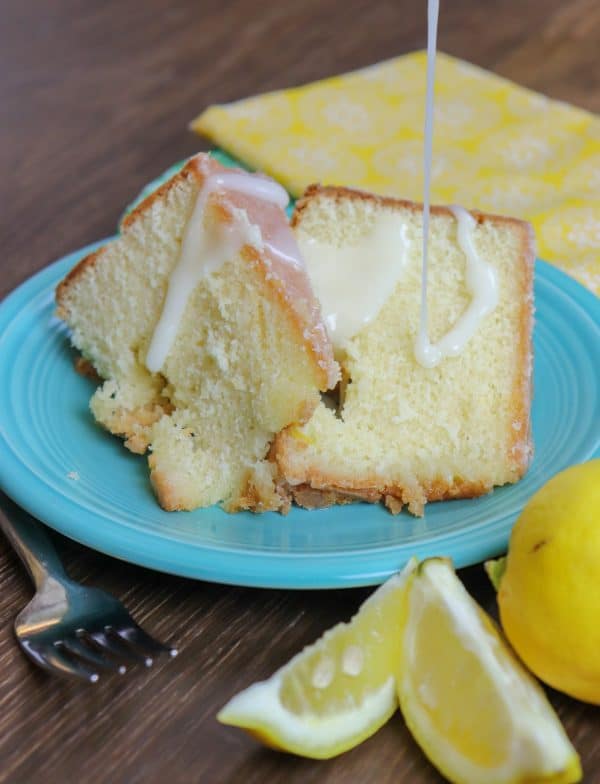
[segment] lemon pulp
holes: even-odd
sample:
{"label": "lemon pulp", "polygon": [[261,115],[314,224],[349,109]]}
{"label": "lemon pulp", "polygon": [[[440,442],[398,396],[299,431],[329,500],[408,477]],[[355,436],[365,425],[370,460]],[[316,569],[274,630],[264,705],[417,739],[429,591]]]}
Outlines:
{"label": "lemon pulp", "polygon": [[407,576],[414,566],[411,562],[404,572],[393,577],[370,596],[350,622],[339,624],[328,631],[315,643],[302,651],[268,680],[254,684],[234,697],[217,715],[221,722],[244,728],[269,746],[314,758],[332,757],[356,745],[374,733],[397,709],[395,677],[400,645],[400,604]]}
{"label": "lemon pulp", "polygon": [[400,706],[411,732],[432,762],[451,781],[469,784],[504,784],[510,782],[549,782],[565,784],[579,780],[581,773],[578,758],[542,690],[514,656],[493,623],[467,593],[448,562],[443,559],[431,559],[422,563],[409,579],[404,600],[398,683]]}

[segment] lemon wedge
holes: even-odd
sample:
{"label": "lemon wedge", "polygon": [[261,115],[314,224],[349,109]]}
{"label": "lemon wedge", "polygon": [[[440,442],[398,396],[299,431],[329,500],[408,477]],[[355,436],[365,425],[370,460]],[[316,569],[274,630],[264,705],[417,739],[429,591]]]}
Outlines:
{"label": "lemon wedge", "polygon": [[389,579],[366,600],[349,623],[341,623],[329,630],[316,642],[299,653],[269,679],[255,684],[233,697],[217,716],[220,722],[245,729],[267,746],[313,758],[331,758],[355,746],[370,736],[389,719],[398,706],[395,679],[400,643],[400,608],[406,580],[416,563],[410,562],[403,572]]}
{"label": "lemon wedge", "polygon": [[432,763],[451,781],[460,784],[502,784],[521,782],[567,784],[581,780],[579,759],[541,688],[515,657],[492,621],[469,595],[446,559],[430,559],[421,563],[408,579],[403,600],[401,643],[398,677],[399,705],[411,732]]}

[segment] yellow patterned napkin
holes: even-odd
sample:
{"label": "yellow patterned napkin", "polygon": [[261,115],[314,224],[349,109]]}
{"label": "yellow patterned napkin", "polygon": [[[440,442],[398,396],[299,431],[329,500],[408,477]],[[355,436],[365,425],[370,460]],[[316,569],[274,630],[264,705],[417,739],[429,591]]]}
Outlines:
{"label": "yellow patterned napkin", "polygon": [[[523,217],[531,221],[536,229],[540,256],[555,263],[600,295],[600,118],[577,108],[547,98],[472,65],[439,52],[436,70],[432,200]],[[298,197],[311,182],[347,185],[422,201],[422,146],[426,65],[426,52],[419,51],[341,76],[208,109],[193,122],[191,127],[251,167],[268,172]]]}

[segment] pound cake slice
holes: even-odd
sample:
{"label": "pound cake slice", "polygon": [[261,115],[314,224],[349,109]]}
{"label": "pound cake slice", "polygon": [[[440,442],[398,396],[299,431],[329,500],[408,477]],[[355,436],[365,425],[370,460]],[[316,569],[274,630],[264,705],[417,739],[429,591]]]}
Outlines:
{"label": "pound cake slice", "polygon": [[113,433],[123,437],[130,451],[142,453],[149,449],[150,478],[160,503],[166,510],[189,509],[221,502],[227,509],[282,509],[290,502],[276,490],[274,465],[266,459],[274,434],[287,425],[307,421],[319,400],[319,391],[335,385],[339,373],[315,297],[284,211],[288,194],[267,177],[226,169],[206,154],[198,154],[123,220],[120,236],[80,262],[57,288],[57,313],[70,326],[72,341],[103,381],[91,399],[91,409],[97,421]]}
{"label": "pound cake slice", "polygon": [[[375,502],[382,500],[395,514],[406,504],[413,514],[421,515],[426,501],[480,496],[498,485],[517,481],[525,473],[532,454],[530,431],[532,296],[534,240],[530,225],[515,219],[462,211],[474,251],[491,268],[498,302],[490,313],[483,316],[460,350],[427,368],[416,359],[415,343],[421,318],[422,205],[341,188],[311,186],[296,208],[292,222],[342,368],[343,379],[336,402],[322,401],[307,424],[289,427],[277,437],[273,451],[281,473],[295,502],[310,508],[359,499]],[[466,284],[466,254],[458,237],[459,208],[434,207],[431,211],[429,242],[428,309],[429,337],[434,344],[447,334],[471,305],[472,296]]]}

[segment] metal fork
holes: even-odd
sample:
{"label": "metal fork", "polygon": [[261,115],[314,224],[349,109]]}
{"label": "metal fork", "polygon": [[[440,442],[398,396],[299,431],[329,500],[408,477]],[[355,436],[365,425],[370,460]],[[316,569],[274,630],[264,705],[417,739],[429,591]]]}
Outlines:
{"label": "metal fork", "polygon": [[101,671],[125,673],[128,664],[140,662],[151,667],[155,656],[162,654],[176,656],[177,650],[154,639],[138,626],[121,603],[106,592],[75,583],[66,574],[54,547],[41,524],[4,496],[0,511],[0,527],[26,567],[36,587],[35,596],[15,619],[14,630],[20,647],[31,660],[51,674],[74,677],[93,683],[98,681]]}

